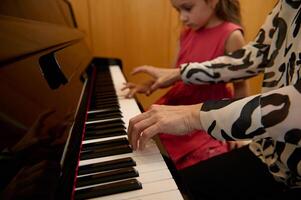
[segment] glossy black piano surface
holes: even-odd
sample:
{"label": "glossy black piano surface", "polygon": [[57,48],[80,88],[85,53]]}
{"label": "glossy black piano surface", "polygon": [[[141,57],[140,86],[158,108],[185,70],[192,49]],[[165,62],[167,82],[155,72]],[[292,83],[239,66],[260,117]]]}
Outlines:
{"label": "glossy black piano surface", "polygon": [[[120,141],[99,145],[101,148],[89,145],[83,146],[83,153],[79,154],[83,136],[84,124],[87,119],[86,113],[89,104],[91,108],[104,105],[96,99],[88,101],[92,86],[91,74],[97,68],[98,73],[104,72],[107,65],[112,62],[121,65],[120,60],[113,60],[96,58],[92,59],[83,42],[79,42],[54,52],[61,71],[68,80],[54,89],[47,82],[45,71],[41,70],[40,57],[50,53],[47,51],[28,56],[22,59],[2,65],[0,69],[0,89],[1,93],[0,108],[0,127],[1,133],[0,146],[1,150],[0,159],[0,184],[2,199],[69,199],[74,198],[75,180],[79,158],[84,156],[88,157],[95,156],[95,151],[97,156],[110,154],[114,144],[120,147],[127,145],[127,151],[131,151],[127,142]],[[87,138],[92,132],[106,131],[105,127],[98,128],[89,126],[87,130]],[[119,123],[115,127],[120,128],[125,135],[123,124]],[[124,167],[129,166],[127,162],[120,164]],[[101,116],[90,115],[91,119]],[[107,176],[114,180],[114,175]],[[124,151],[123,147],[118,151]],[[56,67],[51,65],[45,67]],[[81,170],[82,174],[86,170]]]}
{"label": "glossy black piano surface", "polygon": [[[108,64],[106,59],[92,59],[91,54],[84,42],[82,34],[75,29],[74,17],[68,17],[72,12],[63,13],[54,17],[59,21],[53,21],[53,16],[47,11],[44,19],[37,18],[28,11],[24,11],[24,7],[29,7],[28,1],[2,1],[0,8],[1,35],[0,66],[0,156],[0,199],[68,199],[72,198],[77,167],[87,107],[88,92],[91,85],[89,78],[92,65],[102,67]],[[48,7],[52,8],[59,4],[67,8],[66,2],[57,0],[56,2],[50,1],[45,2],[37,1],[31,1],[36,12]],[[62,82],[55,74],[49,75],[56,67],[66,80]],[[50,60],[48,65],[40,63],[43,57],[47,60],[55,58],[56,65]],[[55,87],[51,87],[49,79],[58,83]],[[53,14],[63,10],[59,9],[52,10]]]}

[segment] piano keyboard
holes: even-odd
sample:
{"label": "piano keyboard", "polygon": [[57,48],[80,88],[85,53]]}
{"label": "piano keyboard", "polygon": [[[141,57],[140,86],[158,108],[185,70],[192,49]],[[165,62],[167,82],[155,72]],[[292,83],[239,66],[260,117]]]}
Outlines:
{"label": "piano keyboard", "polygon": [[[109,66],[109,75],[102,73],[96,73],[96,87],[98,91],[92,95],[93,101],[88,112],[88,119],[86,122],[86,131],[81,150],[75,195],[75,199],[87,199],[118,200],[122,199],[141,200],[164,200],[168,199],[179,200],[183,198],[176,185],[154,141],[148,142],[146,150],[132,152],[127,139],[126,130],[130,118],[140,113],[139,107],[134,99],[124,99],[124,93],[121,89],[126,81],[119,66]],[[105,84],[103,79],[106,79],[114,85]],[[117,98],[113,97],[117,95]]]}

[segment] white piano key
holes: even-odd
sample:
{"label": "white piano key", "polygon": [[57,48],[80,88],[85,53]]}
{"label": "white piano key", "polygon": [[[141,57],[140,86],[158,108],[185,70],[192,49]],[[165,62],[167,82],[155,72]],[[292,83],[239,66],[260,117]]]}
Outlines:
{"label": "white piano key", "polygon": [[[139,177],[136,177],[137,180],[144,185],[145,184],[150,183],[157,182],[165,180],[172,179],[172,177],[168,170],[153,170],[153,171],[145,173],[142,175],[138,172],[139,173]],[[104,183],[98,184],[97,184],[81,187],[76,188],[76,190],[79,190],[87,188],[94,187],[105,184],[110,183],[117,182],[115,181],[111,182]]]}
{"label": "white piano key", "polygon": [[143,162],[144,163],[140,163],[138,160],[138,163],[136,167],[135,167],[140,174],[147,173],[152,171],[163,170],[167,170],[168,172],[168,169],[164,161],[165,160],[161,160],[159,159],[161,158],[157,157],[158,160],[156,160],[156,158],[148,159],[148,161],[152,160],[152,159],[155,161],[151,163]]}
{"label": "white piano key", "polygon": [[125,135],[118,135],[120,136],[115,136],[103,138],[93,139],[83,140],[82,144],[83,143],[84,144],[95,143],[99,142],[112,140],[114,139],[127,138],[125,139],[129,138]]}
{"label": "white piano key", "polygon": [[[154,171],[148,172],[143,174],[143,176],[140,176],[136,178],[143,184],[155,182],[162,181],[160,180],[172,179],[172,177],[170,173],[169,174],[168,170],[156,170],[158,171]],[[138,173],[141,174],[143,173]]]}
{"label": "white piano key", "polygon": [[122,89],[124,85],[125,82],[126,84],[126,80],[125,77],[124,77],[120,67],[117,65],[111,65],[109,69],[110,69],[111,76],[113,81],[117,96],[124,97],[124,96],[126,93],[126,91],[121,91],[121,87]]}
{"label": "white piano key", "polygon": [[[176,185],[175,184],[173,179],[167,179],[160,181],[147,183],[143,184],[143,188],[144,189],[127,192],[111,195],[98,198],[93,198],[93,200],[119,200],[138,199],[143,199],[147,196],[154,195],[160,193],[162,193],[168,191],[176,191],[178,190]],[[182,196],[179,196],[178,199],[183,199]],[[171,198],[166,198],[169,199]]]}
{"label": "white piano key", "polygon": [[183,198],[180,192],[178,191],[180,190],[173,190],[171,191],[163,192],[155,194],[145,196],[141,197],[136,197],[128,199],[129,200],[183,200]]}
{"label": "white piano key", "polygon": [[[80,161],[79,166],[81,166],[121,158],[132,157],[136,163],[135,169],[138,171],[139,175],[137,178],[142,184],[143,189],[111,195],[95,198],[93,199],[104,200],[118,200],[122,199],[142,200],[164,199],[164,200],[168,199],[179,200],[183,198],[178,189],[163,159],[157,146],[154,141],[150,141],[146,146],[145,151],[135,151],[132,153],[111,156]],[[139,107],[134,99],[125,99],[124,96],[127,91],[120,91],[126,81],[119,66],[111,66],[110,70],[115,89],[118,97],[121,112],[123,116],[122,120],[123,120],[127,129],[129,122],[131,118],[141,113]],[[84,144],[105,141],[112,139],[124,137],[127,138],[127,136],[116,136],[107,138],[87,140],[83,141]]]}
{"label": "white piano key", "polygon": [[138,159],[140,162],[145,162],[143,161],[151,160],[148,162],[152,162],[154,160],[151,158],[158,156],[158,157],[162,157],[160,154],[158,149],[156,148],[148,148],[148,149],[142,152],[140,151],[134,151],[133,153],[129,153],[117,155],[110,156],[83,160],[80,161],[79,166],[96,163],[98,162],[102,162],[110,160],[118,159],[128,157],[132,157],[137,163]]}
{"label": "white piano key", "polygon": [[120,101],[119,99],[120,109],[122,113],[123,117],[124,118],[122,118],[125,124],[126,129],[127,128],[129,124],[129,120],[133,117],[141,113],[139,108],[135,100],[133,99],[121,99]]}

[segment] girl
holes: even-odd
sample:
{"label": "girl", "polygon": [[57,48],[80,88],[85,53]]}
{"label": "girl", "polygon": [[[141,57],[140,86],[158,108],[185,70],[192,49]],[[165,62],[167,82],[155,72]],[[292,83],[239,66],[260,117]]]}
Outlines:
{"label": "girl", "polygon": [[[180,36],[180,47],[176,65],[177,66],[184,63],[193,62],[201,62],[206,61],[233,51],[243,46],[244,41],[240,24],[240,6],[238,0],[171,0],[172,5],[180,13],[180,20],[184,23],[185,27]],[[170,157],[177,169],[182,169],[198,162],[219,154],[229,151],[229,144],[215,140],[208,135],[203,133],[203,131],[196,131],[184,136],[177,136],[164,134],[160,134],[160,139]],[[185,84],[180,80],[170,89],[168,93],[159,99],[155,104],[168,105],[187,105],[199,103],[208,100],[213,100],[232,97],[231,90],[223,83],[213,85],[189,85]],[[124,89],[129,88],[130,90],[127,96],[131,97],[137,92],[150,94],[157,88],[149,87],[154,82],[149,82],[148,84],[140,85],[129,83],[125,85]],[[235,91],[238,97],[245,95],[243,82],[234,84]],[[154,67],[149,66],[143,66],[135,69],[133,73],[147,72]],[[240,90],[236,90],[239,86]]]}

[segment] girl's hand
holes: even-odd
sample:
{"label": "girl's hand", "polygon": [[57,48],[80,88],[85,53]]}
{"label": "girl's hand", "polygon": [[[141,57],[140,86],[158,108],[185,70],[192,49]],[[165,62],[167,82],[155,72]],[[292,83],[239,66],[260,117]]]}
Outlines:
{"label": "girl's hand", "polygon": [[150,89],[151,86],[154,82],[154,80],[150,80],[142,84],[137,84],[129,82],[128,83],[124,83],[124,87],[121,89],[122,91],[128,89],[129,89],[128,93],[124,96],[127,98],[132,98],[136,93],[140,93],[144,94],[148,96],[151,94]]}
{"label": "girl's hand", "polygon": [[154,67],[152,66],[145,65],[135,68],[132,73],[132,74],[145,73],[151,76],[154,80],[149,89],[149,94],[150,94],[159,88],[163,88],[171,86],[173,83],[181,79],[180,73],[180,69],[179,68],[171,69],[166,69]]}
{"label": "girl's hand", "polygon": [[128,130],[128,135],[131,145],[134,150],[143,150],[148,140],[157,134],[162,132],[172,134],[179,135],[183,135],[193,131],[202,129],[200,118],[200,109],[202,104],[195,104],[197,105],[181,106],[174,106],[154,105],[148,111],[136,116],[130,120]]}

